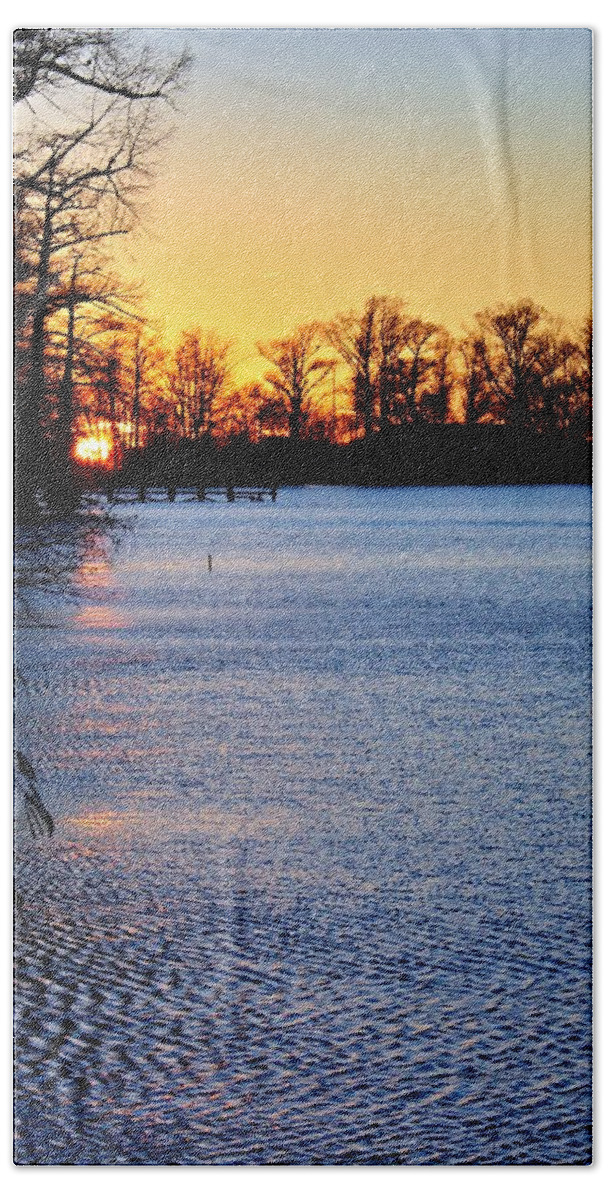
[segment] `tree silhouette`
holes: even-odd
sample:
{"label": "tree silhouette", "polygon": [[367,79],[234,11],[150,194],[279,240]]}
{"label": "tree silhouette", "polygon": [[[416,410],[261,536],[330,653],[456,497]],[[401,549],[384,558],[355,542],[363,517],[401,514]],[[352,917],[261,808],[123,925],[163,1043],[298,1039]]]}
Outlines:
{"label": "tree silhouette", "polygon": [[356,415],[362,423],[365,438],[370,438],[377,428],[376,417],[377,338],[376,334],[377,312],[381,301],[376,297],[370,297],[361,316],[353,313],[339,315],[326,328],[326,334],[331,344],[338,352],[350,369],[352,381],[353,406]]}
{"label": "tree silhouette", "polygon": [[[399,298],[371,296],[362,315],[348,314],[337,317],[327,328],[327,337],[350,368],[354,410],[360,419],[366,439],[376,432],[386,435],[392,426],[418,422],[425,416],[433,420],[445,418],[449,403],[449,389],[447,363],[449,344],[446,332],[439,326],[408,315]],[[424,389],[433,377],[435,401],[427,400],[426,408],[421,404]]]}
{"label": "tree silhouette", "polygon": [[[424,388],[437,365],[438,339],[442,331],[439,326],[418,318],[408,317],[402,322],[400,351],[395,389],[394,412],[398,423],[417,423],[423,419],[424,412],[421,400]],[[445,401],[445,408],[447,413],[447,395]]]}
{"label": "tree silhouette", "polygon": [[486,376],[494,398],[492,414],[519,429],[532,425],[535,400],[539,387],[541,343],[539,339],[539,329],[546,314],[544,309],[529,300],[522,300],[518,303],[487,310],[477,314],[476,319],[483,335]]}
{"label": "tree silhouette", "polygon": [[228,342],[223,342],[212,333],[202,334],[199,328],[183,333],[174,355],[173,365],[170,371],[170,385],[174,403],[176,424],[182,436],[199,438],[212,432],[215,406],[220,402],[229,378],[228,358],[230,346]]}
{"label": "tree silhouette", "polygon": [[[68,325],[74,322],[75,305],[84,303],[72,285],[75,259],[90,258],[106,240],[129,232],[135,220],[137,199],[149,179],[148,160],[160,137],[157,103],[171,98],[185,63],[183,57],[165,66],[144,50],[134,56],[125,37],[116,31],[20,30],[15,35],[15,173],[17,404],[16,466],[18,501],[31,499],[37,483],[49,470],[47,370],[49,317],[57,308],[58,297],[68,295]],[[80,93],[80,103],[71,102],[72,119],[53,100],[53,92],[67,84]],[[56,440],[55,457],[64,452],[69,442],[62,427]],[[64,401],[69,395],[70,363],[65,370]],[[49,113],[57,112],[56,128],[49,127]],[[67,420],[68,402],[62,404],[63,417]],[[71,345],[68,331],[66,349]]]}
{"label": "tree silhouette", "polygon": [[186,51],[168,63],[159,63],[147,48],[137,51],[131,49],[123,32],[107,29],[87,30],[48,28],[44,29],[17,29],[14,34],[14,79],[13,92],[15,101],[29,100],[36,95],[47,95],[65,82],[78,85],[90,90],[131,100],[171,99],[191,59]]}
{"label": "tree silhouette", "polygon": [[295,442],[300,441],[313,397],[333,369],[334,361],[323,353],[323,342],[320,326],[308,325],[297,330],[290,336],[258,345],[258,352],[272,364],[271,370],[266,372],[265,380],[269,387],[272,399],[286,415],[290,438]]}
{"label": "tree silhouette", "polygon": [[500,306],[477,314],[477,331],[463,342],[461,348],[466,364],[466,412],[489,413],[493,420],[512,426],[515,430],[532,429],[547,433],[570,427],[574,412],[590,411],[590,365],[591,343],[590,334],[585,332],[577,338],[564,331],[562,324],[531,300],[521,300],[514,304]]}
{"label": "tree silhouette", "polygon": [[463,418],[465,424],[470,425],[484,419],[492,413],[493,396],[489,381],[489,373],[486,355],[486,344],[483,336],[470,334],[461,341],[459,349],[463,365],[460,377],[463,399]]}

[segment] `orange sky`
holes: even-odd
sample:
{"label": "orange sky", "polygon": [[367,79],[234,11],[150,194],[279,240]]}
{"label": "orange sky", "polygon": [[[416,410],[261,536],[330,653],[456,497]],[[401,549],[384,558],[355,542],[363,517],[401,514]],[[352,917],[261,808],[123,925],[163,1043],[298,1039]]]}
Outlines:
{"label": "orange sky", "polygon": [[145,283],[147,311],[170,341],[184,328],[199,325],[235,341],[235,376],[239,382],[260,374],[254,342],[278,336],[302,323],[361,306],[371,293],[401,295],[413,313],[445,323],[457,334],[483,306],[527,295],[577,324],[590,309],[590,34],[584,30],[294,30],[144,31],[137,35],[169,52],[187,42],[195,58],[171,138],[161,154],[140,233],[119,251],[122,268]]}

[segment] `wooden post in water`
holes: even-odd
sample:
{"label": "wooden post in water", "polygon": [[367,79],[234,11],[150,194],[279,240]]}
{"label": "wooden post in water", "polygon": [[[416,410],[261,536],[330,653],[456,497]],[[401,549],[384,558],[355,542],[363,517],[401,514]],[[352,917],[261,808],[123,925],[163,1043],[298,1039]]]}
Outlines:
{"label": "wooden post in water", "polygon": [[208,557],[208,572],[211,573],[212,569],[212,558],[211,554],[208,554],[207,559]]}
{"label": "wooden post in water", "polygon": [[146,496],[146,487],[143,482],[139,484],[138,491],[138,498],[141,503],[145,502]]}
{"label": "wooden post in water", "polygon": [[226,497],[228,502],[235,502],[235,493],[233,485],[228,485],[226,489]]}

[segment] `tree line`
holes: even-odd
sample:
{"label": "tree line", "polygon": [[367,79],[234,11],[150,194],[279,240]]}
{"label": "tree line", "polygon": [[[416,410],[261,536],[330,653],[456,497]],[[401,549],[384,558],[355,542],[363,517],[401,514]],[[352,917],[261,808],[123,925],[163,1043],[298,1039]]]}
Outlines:
{"label": "tree line", "polygon": [[576,331],[529,299],[497,305],[477,314],[463,338],[455,339],[444,327],[409,312],[400,298],[373,295],[360,311],[340,314],[332,321],[305,324],[286,336],[258,344],[261,378],[237,387],[234,381],[233,346],[211,331],[185,330],[173,349],[164,346],[141,315],[140,298],[115,275],[110,250],[113,241],[131,232],[165,126],[164,112],[173,104],[189,63],[185,53],[171,62],[131,45],[125,34],[112,30],[19,30],[15,36],[15,295],[16,491],[18,504],[25,512],[42,486],[58,505],[69,505],[77,487],[74,447],[83,434],[104,432],[114,465],[153,446],[255,444],[279,437],[292,446],[389,442],[405,432],[458,424],[465,427],[500,426],[518,436],[543,435],[582,442],[589,437],[591,404],[591,324]]}

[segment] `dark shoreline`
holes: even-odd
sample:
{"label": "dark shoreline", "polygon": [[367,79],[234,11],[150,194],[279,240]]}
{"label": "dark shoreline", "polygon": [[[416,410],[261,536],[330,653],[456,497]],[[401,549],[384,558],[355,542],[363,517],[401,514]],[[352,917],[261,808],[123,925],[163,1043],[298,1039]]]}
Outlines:
{"label": "dark shoreline", "polygon": [[357,440],[346,445],[310,440],[295,443],[285,438],[269,438],[256,443],[238,439],[221,446],[210,440],[172,442],[166,437],[157,437],[144,450],[128,452],[119,472],[99,472],[95,478],[103,487],[103,480],[113,479],[117,486],[237,486],[313,484],[363,486],[467,486],[521,484],[589,484],[591,480],[591,442],[581,432],[543,433],[487,424],[471,426],[451,424],[395,431],[391,436]]}

